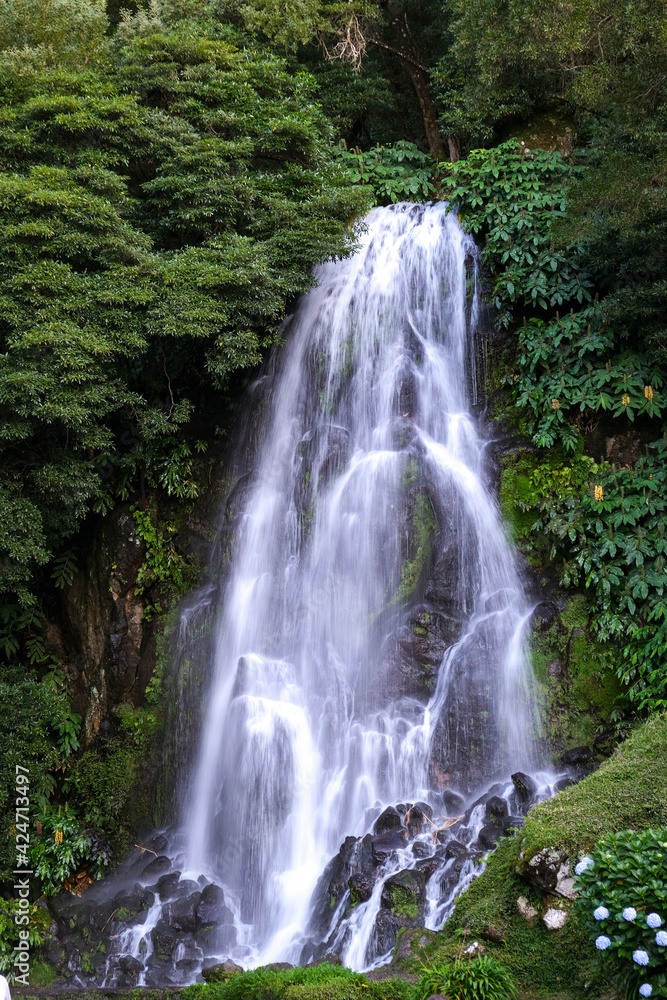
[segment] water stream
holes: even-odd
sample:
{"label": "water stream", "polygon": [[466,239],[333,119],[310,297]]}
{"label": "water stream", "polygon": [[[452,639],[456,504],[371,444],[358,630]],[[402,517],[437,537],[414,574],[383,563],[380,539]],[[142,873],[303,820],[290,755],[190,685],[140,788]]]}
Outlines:
{"label": "water stream", "polygon": [[[469,856],[448,876],[457,858],[446,847],[455,838],[460,849],[473,845],[489,818],[474,798],[496,783],[491,792],[507,803],[506,814],[518,811],[512,771],[536,772],[524,633],[531,611],[486,478],[485,440],[471,411],[475,381],[473,335],[478,321],[477,250],[443,203],[375,208],[351,258],[320,265],[316,283],[286,325],[284,347],[261,382],[263,404],[242,505],[231,532],[231,563],[222,587],[214,663],[198,760],[181,813],[178,855],[171,853],[185,880],[212,882],[224,891],[224,919],[186,968],[189,975],[207,956],[231,957],[247,968],[280,960],[296,963],[326,948],[339,953],[346,965],[365,970],[386,960],[396,929],[388,933],[382,909],[387,880],[408,868],[425,872],[423,923],[438,928],[450,911],[456,889],[474,876]],[[375,850],[375,882],[359,899],[330,898],[324,874],[346,837],[364,838],[387,806],[398,806],[403,840],[377,862],[377,845],[357,839],[354,850]],[[419,661],[420,629],[427,637],[436,617],[443,642],[441,663],[429,672]],[[438,829],[457,806],[467,814],[450,832]],[[158,903],[152,904],[145,937],[156,924]],[[407,837],[412,815],[426,815]],[[326,897],[327,913],[317,913],[317,900]]]}

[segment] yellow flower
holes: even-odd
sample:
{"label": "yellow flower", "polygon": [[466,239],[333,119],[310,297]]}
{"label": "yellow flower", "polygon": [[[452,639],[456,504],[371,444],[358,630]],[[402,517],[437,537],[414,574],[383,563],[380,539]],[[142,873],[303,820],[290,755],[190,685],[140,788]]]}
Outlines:
{"label": "yellow flower", "polygon": [[623,406],[628,406],[630,403],[630,398],[629,394],[625,393],[623,393],[621,401]]}
{"label": "yellow flower", "polygon": [[64,839],[63,830],[60,828],[55,831],[54,839],[56,844],[62,844]]}
{"label": "yellow flower", "polygon": [[603,487],[597,484],[594,488],[594,497],[596,501],[602,501],[604,498],[604,494]]}
{"label": "yellow flower", "polygon": [[556,398],[552,398],[551,402],[553,410],[558,410],[560,407],[560,403],[558,399]]}
{"label": "yellow flower", "polygon": [[647,400],[652,401],[654,393],[651,385],[644,386],[644,395]]}

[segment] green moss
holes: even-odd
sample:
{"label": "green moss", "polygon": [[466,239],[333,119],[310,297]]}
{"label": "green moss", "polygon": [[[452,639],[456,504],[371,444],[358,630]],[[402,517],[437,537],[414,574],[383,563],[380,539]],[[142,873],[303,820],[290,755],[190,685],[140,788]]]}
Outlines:
{"label": "green moss", "polygon": [[49,988],[58,977],[58,975],[54,968],[48,963],[40,960],[33,960],[30,964],[30,979],[32,987]]}
{"label": "green moss", "polygon": [[554,798],[532,809],[519,839],[527,858],[545,846],[557,846],[574,858],[584,853],[609,832],[625,829],[639,829],[667,824],[667,799],[664,794],[667,783],[667,716],[663,715],[640,725],[634,732],[598,770],[576,785],[566,789]]}
{"label": "green moss", "polygon": [[437,532],[437,523],[430,501],[426,495],[420,492],[415,498],[413,520],[413,529],[410,540],[408,557],[403,563],[401,571],[401,579],[397,592],[389,603],[392,604],[410,597],[416,589],[430,559],[433,538]]}
{"label": "green moss", "polygon": [[[418,972],[421,963],[429,964],[455,960],[470,939],[483,940],[487,953],[498,959],[512,972],[524,995],[561,997],[565,1000],[581,1000],[585,997],[600,997],[609,993],[609,983],[595,973],[596,957],[592,950],[584,928],[571,916],[561,933],[550,932],[540,920],[531,928],[519,915],[516,904],[519,896],[527,897],[537,906],[539,901],[533,892],[517,875],[518,845],[514,841],[503,843],[489,859],[485,872],[463,893],[443,931],[420,953],[420,963],[414,962],[414,971]],[[486,929],[491,925],[502,932],[505,940],[499,944],[485,939]]]}

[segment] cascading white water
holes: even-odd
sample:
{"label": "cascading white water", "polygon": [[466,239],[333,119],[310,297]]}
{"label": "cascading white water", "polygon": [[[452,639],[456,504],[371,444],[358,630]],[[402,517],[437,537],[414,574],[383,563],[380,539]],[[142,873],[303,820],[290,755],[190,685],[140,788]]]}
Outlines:
{"label": "cascading white water", "polygon": [[[245,966],[280,960],[298,962],[308,928],[312,892],[320,874],[347,834],[364,835],[383,805],[426,800],[447,785],[468,793],[534,763],[523,634],[529,611],[495,501],[484,482],[484,443],[471,413],[472,334],[476,318],[475,246],[443,204],[399,205],[372,211],[357,254],[316,269],[317,286],[300,301],[266,399],[261,434],[244,506],[235,528],[231,565],[223,591],[215,664],[198,763],[182,817],[188,872],[205,873],[223,886],[237,926],[236,955]],[[399,692],[390,682],[387,638],[401,628],[420,585],[417,549],[423,564],[429,541],[435,547],[431,562],[446,553],[450,585],[448,613],[459,622],[458,637],[446,651],[429,704]],[[337,941],[346,963],[366,968],[375,958],[369,944],[379,887]],[[419,519],[438,523],[434,540]]]}

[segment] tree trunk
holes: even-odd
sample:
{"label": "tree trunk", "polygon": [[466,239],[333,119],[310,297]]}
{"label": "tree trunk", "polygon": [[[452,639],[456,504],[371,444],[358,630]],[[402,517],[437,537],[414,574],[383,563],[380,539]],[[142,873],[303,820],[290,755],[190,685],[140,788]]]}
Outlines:
{"label": "tree trunk", "polygon": [[431,97],[423,70],[411,61],[406,59],[405,63],[410,74],[419,102],[423,120],[425,132],[431,156],[438,162],[446,159],[444,140],[438,124],[437,113]]}
{"label": "tree trunk", "polygon": [[448,136],[448,143],[451,163],[456,163],[460,158],[460,140],[455,136]]}

